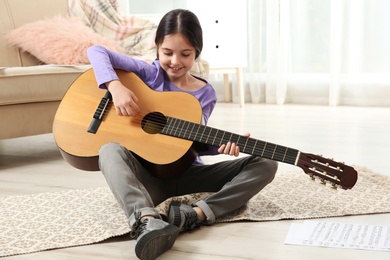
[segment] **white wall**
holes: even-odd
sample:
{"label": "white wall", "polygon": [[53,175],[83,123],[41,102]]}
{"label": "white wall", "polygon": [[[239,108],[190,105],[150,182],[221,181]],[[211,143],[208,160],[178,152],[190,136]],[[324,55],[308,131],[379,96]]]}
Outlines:
{"label": "white wall", "polygon": [[141,0],[118,0],[120,4],[123,8],[125,13],[130,14],[138,14],[161,13],[165,13],[169,11],[170,10],[177,8],[186,8],[187,2],[186,4],[186,0],[145,0],[139,1]]}

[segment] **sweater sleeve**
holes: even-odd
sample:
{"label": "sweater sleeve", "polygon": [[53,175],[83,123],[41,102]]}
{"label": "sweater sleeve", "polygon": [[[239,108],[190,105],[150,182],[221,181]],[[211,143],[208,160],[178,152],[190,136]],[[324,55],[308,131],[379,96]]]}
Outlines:
{"label": "sweater sleeve", "polygon": [[133,72],[143,79],[147,81],[149,75],[153,75],[156,73],[151,73],[154,69],[151,65],[144,61],[133,58],[124,54],[118,53],[110,50],[102,46],[93,46],[87,49],[87,54],[91,64],[94,70],[96,79],[98,84],[100,88],[106,88],[105,83],[115,80],[119,79],[115,71],[117,69],[126,71]]}

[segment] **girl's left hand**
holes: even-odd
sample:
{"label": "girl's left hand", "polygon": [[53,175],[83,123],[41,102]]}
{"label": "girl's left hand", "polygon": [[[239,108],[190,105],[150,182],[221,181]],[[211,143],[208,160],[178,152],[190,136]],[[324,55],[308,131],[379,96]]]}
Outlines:
{"label": "girl's left hand", "polygon": [[[219,153],[233,156],[237,157],[238,156],[240,152],[240,148],[234,143],[229,142],[226,144],[224,144],[219,147],[218,151]],[[249,137],[250,137],[250,133],[245,133],[244,136]]]}

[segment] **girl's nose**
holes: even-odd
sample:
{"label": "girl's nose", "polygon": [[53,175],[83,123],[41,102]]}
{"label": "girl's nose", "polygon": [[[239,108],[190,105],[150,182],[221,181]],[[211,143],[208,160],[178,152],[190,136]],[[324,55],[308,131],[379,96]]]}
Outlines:
{"label": "girl's nose", "polygon": [[175,54],[173,54],[171,58],[171,64],[178,64],[179,63],[179,59],[177,55]]}

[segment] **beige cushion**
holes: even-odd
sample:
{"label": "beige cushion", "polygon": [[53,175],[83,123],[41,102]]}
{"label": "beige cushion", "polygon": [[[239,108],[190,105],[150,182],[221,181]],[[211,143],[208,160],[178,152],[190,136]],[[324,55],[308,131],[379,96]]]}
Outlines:
{"label": "beige cushion", "polygon": [[38,66],[4,68],[0,68],[0,82],[1,88],[0,105],[5,105],[23,103],[28,103],[48,101],[58,101],[62,99],[66,91],[77,77],[83,72],[90,68],[90,65],[68,66],[44,65]]}

